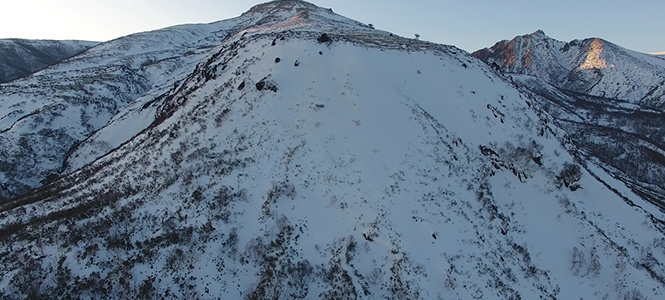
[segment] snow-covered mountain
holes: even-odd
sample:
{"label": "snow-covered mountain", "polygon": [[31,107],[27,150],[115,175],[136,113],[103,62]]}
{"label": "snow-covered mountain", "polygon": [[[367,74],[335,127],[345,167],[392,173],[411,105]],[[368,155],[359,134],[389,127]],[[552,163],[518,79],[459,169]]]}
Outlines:
{"label": "snow-covered mountain", "polygon": [[82,52],[98,44],[97,42],[83,41],[66,41],[44,40],[4,39],[0,39],[0,83],[7,82],[28,75],[64,60]]}
{"label": "snow-covered mountain", "polygon": [[566,131],[569,137],[582,151],[585,157],[601,161],[604,167],[627,184],[645,199],[665,209],[665,127],[662,123],[665,113],[665,60],[658,56],[634,52],[597,38],[573,41],[566,43],[547,37],[541,30],[531,34],[517,37],[510,41],[501,41],[490,48],[477,51],[473,54],[511,78],[516,85],[530,91],[536,96],[534,100],[554,118],[559,127]]}
{"label": "snow-covered mountain", "polygon": [[503,72],[530,75],[542,79],[548,83],[559,88],[598,97],[623,100],[644,108],[662,111],[665,109],[665,61],[655,55],[643,54],[626,49],[598,38],[593,38],[563,42],[548,37],[542,30],[530,34],[516,37],[510,41],[500,41],[490,48],[475,51],[473,55],[489,63],[495,63]]}
{"label": "snow-covered mountain", "polygon": [[[467,299],[604,298],[658,299],[665,290],[665,240],[662,232],[665,215],[593,161],[583,161],[552,118],[507,79],[461,49],[392,35],[303,1],[276,1],[256,6],[237,18],[206,25],[191,25],[131,36],[92,48],[86,55],[33,76],[79,82],[88,99],[115,103],[89,131],[81,131],[77,111],[96,106],[94,102],[70,101],[54,82],[32,92],[74,111],[41,126],[62,126],[61,132],[78,132],[82,139],[68,154],[63,176],[27,194],[0,202],[0,297],[5,298],[55,298],[382,299]],[[122,82],[122,73],[100,78],[105,66],[138,75]],[[30,130],[29,116],[12,126]],[[107,95],[111,91],[126,96],[120,101]]]}

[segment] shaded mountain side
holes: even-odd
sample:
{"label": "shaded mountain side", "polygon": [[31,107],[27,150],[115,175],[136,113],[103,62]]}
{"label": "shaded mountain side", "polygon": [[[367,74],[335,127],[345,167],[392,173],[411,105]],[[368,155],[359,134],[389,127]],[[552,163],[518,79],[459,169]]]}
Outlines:
{"label": "shaded mountain side", "polygon": [[[302,1],[276,1],[254,7],[240,17],[220,22],[226,26],[223,32],[197,30],[195,25],[172,42],[180,46],[191,31],[201,34],[189,45],[198,51],[184,60],[174,61],[171,78],[151,87],[149,94],[118,108],[118,113],[71,152],[68,172],[46,185],[0,203],[0,297],[8,299],[70,298],[373,299],[479,299],[660,298],[665,292],[665,214],[641,198],[597,164],[580,156],[550,114],[539,108],[531,97],[469,54],[454,47],[400,37],[371,27]],[[97,54],[111,62],[126,57],[125,49],[96,47]],[[126,43],[152,54],[159,45]],[[200,45],[217,40],[214,46],[199,50]],[[143,35],[173,34],[172,29]]]}
{"label": "shaded mountain side", "polygon": [[[511,80],[518,86],[532,92],[540,106],[553,116],[575,145],[581,149],[585,156],[599,160],[605,168],[619,178],[645,199],[658,206],[665,209],[665,134],[665,127],[661,124],[665,113],[662,105],[665,101],[665,69],[660,59],[655,56],[633,52],[599,39],[576,40],[565,43],[547,37],[541,30],[533,34],[517,37],[509,42],[503,41],[496,44],[491,48],[479,50],[474,55],[492,66]],[[530,65],[514,57],[530,57]]]}
{"label": "shaded mountain side", "polygon": [[11,81],[26,76],[78,54],[98,44],[98,42],[84,41],[75,41],[35,40],[13,39],[4,39],[0,41],[0,83]]}
{"label": "shaded mountain side", "polygon": [[623,181],[645,199],[665,210],[665,180],[662,175],[665,171],[665,130],[661,124],[665,113],[654,111],[628,108],[622,101],[591,96],[570,91],[551,92],[554,87],[542,87],[547,84],[528,76],[513,74],[514,80],[521,86],[526,87],[535,94],[538,103],[555,118],[560,127],[568,133],[568,137],[589,157],[599,160],[605,168]]}

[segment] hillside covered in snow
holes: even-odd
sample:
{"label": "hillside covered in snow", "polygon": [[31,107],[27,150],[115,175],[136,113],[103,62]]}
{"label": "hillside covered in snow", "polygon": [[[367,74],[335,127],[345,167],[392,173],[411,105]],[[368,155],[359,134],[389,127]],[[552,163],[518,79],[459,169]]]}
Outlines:
{"label": "hillside covered in snow", "polygon": [[538,99],[483,62],[458,48],[396,36],[303,1],[287,0],[259,4],[237,18],[204,25],[183,25],[129,36],[98,45],[83,54],[24,79],[0,85],[0,147],[4,200],[0,200],[0,299],[75,298],[194,299],[659,299],[665,291],[665,214],[616,177],[600,161],[588,159]]}

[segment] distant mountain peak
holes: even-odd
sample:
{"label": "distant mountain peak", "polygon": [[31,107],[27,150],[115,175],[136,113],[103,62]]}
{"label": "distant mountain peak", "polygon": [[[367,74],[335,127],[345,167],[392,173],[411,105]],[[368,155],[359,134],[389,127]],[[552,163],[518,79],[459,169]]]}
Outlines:
{"label": "distant mountain peak", "polygon": [[[482,49],[473,53],[474,56],[490,64],[495,64],[504,72],[529,75],[540,78],[554,86],[596,96],[623,99],[630,102],[648,104],[649,107],[662,107],[662,102],[658,96],[663,79],[660,71],[655,71],[663,68],[662,61],[658,58],[629,50],[597,37],[564,42],[546,36],[541,29],[531,34],[518,36],[509,41],[505,40],[498,42],[489,48]],[[639,76],[645,80],[634,80]]]}
{"label": "distant mountain peak", "polygon": [[534,37],[549,38],[543,30],[539,29],[534,32],[528,35]]}
{"label": "distant mountain peak", "polygon": [[603,57],[609,48],[619,48],[599,38],[590,38],[582,40],[575,40],[568,42],[562,42],[547,36],[543,30],[538,30],[530,34],[518,36],[509,41],[505,40],[498,42],[491,47],[476,51],[473,55],[480,59],[489,63],[496,62],[504,72],[515,73],[522,73],[535,75],[551,83],[562,81],[569,72],[575,70],[583,70],[606,69],[610,63]]}

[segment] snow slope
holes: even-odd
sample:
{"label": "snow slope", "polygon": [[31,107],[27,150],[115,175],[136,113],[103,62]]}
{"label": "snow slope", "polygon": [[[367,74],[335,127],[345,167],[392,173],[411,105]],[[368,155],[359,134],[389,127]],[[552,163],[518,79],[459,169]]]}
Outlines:
{"label": "snow slope", "polygon": [[[665,250],[661,221],[665,216],[591,162],[577,161],[561,130],[524,94],[481,62],[457,48],[408,39],[378,31],[302,1],[279,1],[256,6],[243,15],[255,23],[230,35],[173,88],[141,108],[154,110],[153,122],[129,127],[140,132],[107,154],[52,183],[0,205],[0,295],[7,299],[49,297],[111,298],[332,299],[403,299],[610,298],[655,299],[663,297]],[[138,107],[127,109],[125,125],[135,117],[149,118]],[[94,137],[105,142],[128,124]]]}

